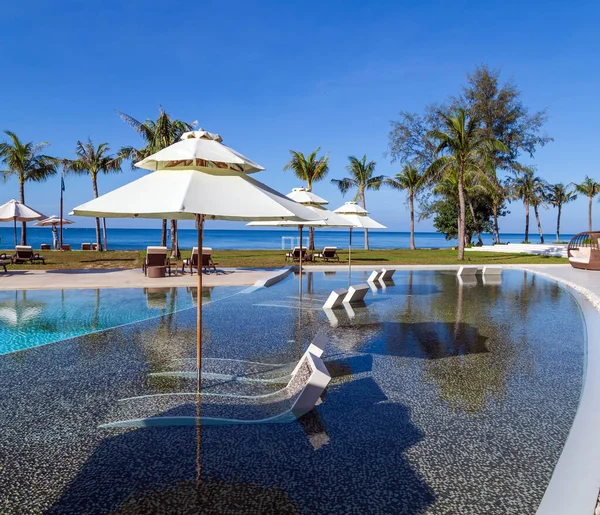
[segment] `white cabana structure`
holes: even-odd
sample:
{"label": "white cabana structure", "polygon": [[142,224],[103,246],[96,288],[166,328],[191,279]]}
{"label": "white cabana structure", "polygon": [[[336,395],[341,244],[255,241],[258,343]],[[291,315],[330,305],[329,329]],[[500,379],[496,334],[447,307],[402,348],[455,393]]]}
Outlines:
{"label": "white cabana structure", "polygon": [[[188,220],[195,220],[198,231],[198,248],[203,248],[203,229],[205,220],[230,220],[237,221],[260,220],[270,221],[287,220],[302,221],[313,220],[315,216],[313,212],[247,175],[264,170],[261,166],[221,143],[221,136],[201,130],[184,133],[179,141],[139,162],[135,166],[155,171],[145,176],[73,209],[73,215],[80,216],[119,218],[144,218]],[[202,301],[197,302],[197,352],[198,388],[200,388],[202,343]],[[198,298],[201,299],[202,273],[198,273]]]}
{"label": "white cabana structure", "polygon": [[352,234],[352,228],[375,229],[385,229],[386,227],[368,216],[368,212],[354,201],[344,203],[346,204],[334,210],[334,212],[342,217],[352,224],[350,229],[349,252],[349,260],[348,281],[350,286],[351,264]]}
{"label": "white cabana structure", "polygon": [[16,221],[27,222],[46,218],[44,215],[26,205],[21,203],[15,199],[12,199],[0,207],[0,221],[4,222],[13,221],[14,223],[14,244],[17,245]]}

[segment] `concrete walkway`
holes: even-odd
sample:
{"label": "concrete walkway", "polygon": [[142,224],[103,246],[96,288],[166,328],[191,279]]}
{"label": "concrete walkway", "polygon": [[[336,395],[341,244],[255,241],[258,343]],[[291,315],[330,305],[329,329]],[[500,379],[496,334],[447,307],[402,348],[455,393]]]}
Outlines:
{"label": "concrete walkway", "polygon": [[493,245],[485,245],[481,247],[471,247],[465,248],[465,251],[472,252],[489,252],[512,253],[523,253],[550,256],[567,258],[567,244],[561,244],[553,243],[551,244],[515,244]]}
{"label": "concrete walkway", "polygon": [[[147,277],[138,269],[91,269],[89,270],[10,270],[5,274],[0,274],[0,290],[24,290],[41,289],[45,290],[62,289],[128,288],[137,288],[149,287],[153,288],[197,286],[197,274],[192,275],[179,273],[163,278],[151,279]],[[273,271],[237,269],[220,269],[218,274],[212,273],[203,275],[203,286],[211,287],[216,286],[233,286],[254,285],[257,281],[265,279],[273,275]]]}

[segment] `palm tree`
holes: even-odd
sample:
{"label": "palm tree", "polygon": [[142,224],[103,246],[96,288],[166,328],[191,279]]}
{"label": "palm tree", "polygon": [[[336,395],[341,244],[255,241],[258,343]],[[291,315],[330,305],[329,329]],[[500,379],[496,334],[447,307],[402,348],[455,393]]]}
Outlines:
{"label": "palm tree", "polygon": [[[178,141],[184,132],[191,131],[197,125],[197,121],[190,124],[179,120],[173,119],[163,109],[159,104],[159,115],[156,121],[149,119],[141,122],[126,114],[119,111],[117,112],[123,121],[134,129],[142,138],[146,144],[144,147],[137,149],[131,146],[122,147],[118,154],[124,159],[131,159],[133,168],[133,164],[169,146]],[[171,220],[171,255],[174,257],[179,257],[179,251],[177,241],[177,220]],[[161,245],[166,246],[167,221],[163,219],[162,226]]]}
{"label": "palm tree", "polygon": [[[361,160],[353,156],[348,157],[350,163],[346,168],[350,173],[350,177],[345,178],[338,180],[333,178],[331,182],[336,184],[343,195],[356,186],[357,190],[355,200],[360,200],[363,208],[366,209],[366,201],[365,196],[366,190],[379,190],[386,177],[382,175],[378,176],[373,176],[376,164],[373,160],[368,162],[365,154]],[[364,228],[364,248],[369,251],[368,229]]]}
{"label": "palm tree", "polygon": [[583,182],[579,184],[575,184],[575,191],[583,195],[588,197],[589,202],[588,213],[588,230],[592,232],[592,201],[595,196],[600,192],[600,184],[592,179],[587,174]]}
{"label": "palm tree", "polygon": [[547,192],[548,203],[557,208],[557,211],[556,243],[560,242],[560,223],[562,206],[573,201],[577,198],[577,194],[573,191],[568,190],[569,185],[565,186],[562,182],[554,185],[549,185]]}
{"label": "palm tree", "polygon": [[[321,180],[327,175],[329,169],[328,160],[328,156],[316,157],[321,147],[317,147],[307,158],[301,152],[290,150],[291,160],[284,166],[283,170],[292,170],[294,174],[297,178],[307,182],[307,191],[312,191],[312,183]],[[309,249],[314,251],[314,227],[309,227]]]}
{"label": "palm tree", "polygon": [[533,182],[532,198],[531,201],[533,207],[539,234],[540,236],[540,243],[544,245],[544,237],[538,210],[539,206],[547,208],[547,191],[548,185],[541,177],[534,177]]}
{"label": "palm tree", "polygon": [[542,202],[543,191],[545,182],[539,177],[535,177],[535,168],[521,165],[515,166],[515,176],[508,179],[508,183],[511,193],[511,197],[522,201],[525,208],[525,243],[529,243],[529,208],[533,205],[538,223],[538,228],[543,244],[543,234],[541,230],[537,208]]}
{"label": "palm tree", "polygon": [[385,184],[397,190],[403,191],[406,190],[408,199],[410,216],[410,250],[416,250],[414,235],[414,201],[421,187],[421,175],[416,165],[411,163],[403,166],[402,171],[393,177],[384,179]]}
{"label": "palm tree", "polygon": [[[14,176],[19,180],[20,198],[20,202],[25,204],[25,183],[29,181],[42,182],[46,180],[51,176],[57,173],[57,169],[58,159],[42,154],[42,150],[50,144],[46,142],[42,142],[37,144],[30,142],[25,143],[20,140],[15,133],[8,131],[4,131],[10,138],[11,142],[4,142],[0,143],[0,159],[9,169],[1,171],[6,181],[10,176]],[[26,223],[22,222],[21,244],[26,246]]]}
{"label": "palm tree", "polygon": [[[465,201],[469,208],[473,229],[477,234],[479,244],[483,244],[479,222],[475,212],[474,203],[475,199],[480,195],[486,193],[486,190],[479,181],[479,177],[473,171],[468,171],[464,177],[463,182]],[[444,197],[450,199],[454,202],[458,202],[458,174],[456,169],[452,168],[447,171],[442,178],[438,181],[433,189],[433,193]],[[467,218],[465,215],[465,234],[464,241],[466,245],[470,244],[472,233],[468,233]]]}
{"label": "palm tree", "polygon": [[504,144],[498,140],[486,138],[479,129],[479,120],[475,117],[470,117],[467,121],[467,113],[460,107],[452,117],[439,112],[440,119],[445,130],[434,130],[429,133],[429,137],[437,141],[436,155],[445,152],[446,154],[439,157],[428,167],[423,177],[422,181],[433,181],[439,178],[450,168],[455,167],[457,171],[459,206],[458,229],[458,260],[464,260],[466,209],[464,186],[464,176],[469,171],[480,173],[488,173],[492,166],[490,155],[495,150],[506,152],[507,150]]}
{"label": "palm tree", "polygon": [[[98,191],[97,180],[98,174],[117,173],[121,171],[121,157],[117,157],[110,155],[110,150],[106,142],[101,143],[96,147],[89,137],[87,142],[78,141],[76,147],[75,153],[77,158],[71,161],[67,164],[68,171],[76,174],[89,175],[91,179],[93,188],[94,198],[98,198]],[[103,231],[104,248],[100,236],[100,219],[96,217],[96,240],[98,252],[107,249],[106,223],[104,221]]]}

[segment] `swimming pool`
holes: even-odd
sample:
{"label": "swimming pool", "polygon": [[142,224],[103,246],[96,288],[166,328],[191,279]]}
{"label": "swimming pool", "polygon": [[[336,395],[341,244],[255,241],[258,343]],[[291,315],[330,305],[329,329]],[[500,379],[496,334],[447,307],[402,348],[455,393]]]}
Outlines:
{"label": "swimming pool", "polygon": [[[197,300],[196,289],[184,288],[152,288],[136,289],[123,289],[36,290],[20,291],[0,291],[0,355],[63,340],[160,316],[164,316],[196,305]],[[216,300],[235,293],[242,288],[205,288],[203,294],[203,303]]]}
{"label": "swimming pool", "polygon": [[[0,356],[0,422],[5,430],[0,442],[0,473],[7,493],[1,496],[0,512],[95,513],[99,512],[138,513],[160,504],[164,509],[215,512],[234,507],[241,511],[274,510],[280,513],[533,513],[539,503],[569,432],[581,391],[585,353],[584,325],[578,304],[566,290],[554,282],[524,271],[504,271],[501,284],[458,286],[454,273],[401,271],[394,276],[394,283],[374,290],[363,306],[326,313],[320,308],[331,289],[346,286],[347,273],[308,273],[301,300],[294,276],[273,287],[256,291],[215,289],[216,298],[231,297],[205,305],[204,356],[274,363],[293,362],[320,328],[326,328],[332,344],[323,355],[333,378],[324,402],[308,418],[288,425],[232,426],[193,428],[98,429],[99,425],[114,420],[119,398],[181,390],[182,382],[151,375],[172,367],[174,360],[194,357],[195,311],[188,291],[178,290],[176,308],[146,320],[121,325],[108,329]],[[117,289],[106,308],[144,302],[142,293],[133,301]],[[356,271],[352,283],[364,282],[367,273]],[[566,338],[548,338],[552,334],[570,335]]]}

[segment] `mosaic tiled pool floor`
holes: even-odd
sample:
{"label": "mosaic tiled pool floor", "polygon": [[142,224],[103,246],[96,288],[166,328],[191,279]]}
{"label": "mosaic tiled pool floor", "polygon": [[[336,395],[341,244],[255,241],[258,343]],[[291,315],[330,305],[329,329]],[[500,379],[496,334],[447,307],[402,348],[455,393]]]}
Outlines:
{"label": "mosaic tiled pool floor", "polygon": [[[300,305],[294,277],[277,286],[205,306],[204,356],[272,363],[293,363],[316,332],[326,326],[332,343],[324,355],[333,379],[324,402],[302,421],[281,425],[98,429],[119,414],[121,398],[153,393],[179,392],[191,386],[186,379],[149,375],[176,367],[176,360],[194,356],[195,311],[188,310],[0,357],[0,513],[535,513],[574,417],[581,388],[584,357],[584,328],[575,299],[554,283],[524,272],[504,272],[502,285],[457,287],[454,275],[434,272],[396,273],[394,284],[369,296],[365,306],[327,316],[319,307],[330,290],[345,284],[346,274],[311,274]],[[237,386],[206,380],[206,391],[239,391]],[[364,276],[358,271],[352,282],[363,282]]]}

